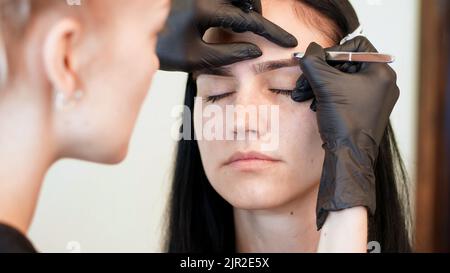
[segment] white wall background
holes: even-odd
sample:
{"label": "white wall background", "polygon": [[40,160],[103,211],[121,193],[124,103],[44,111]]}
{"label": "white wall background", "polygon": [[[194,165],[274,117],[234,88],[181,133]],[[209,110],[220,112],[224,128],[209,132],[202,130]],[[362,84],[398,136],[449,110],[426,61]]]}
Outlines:
{"label": "white wall background", "polygon": [[[148,99],[145,104],[133,138],[128,159],[120,166],[105,166],[69,160],[60,162],[51,169],[46,179],[36,215],[29,235],[39,250],[45,252],[67,252],[80,250],[84,252],[157,252],[161,250],[161,236],[166,198],[168,190],[174,143],[171,137],[171,130],[174,120],[171,116],[172,106],[182,104],[185,76],[180,73],[166,73],[160,72],[156,77]],[[396,55],[397,61],[393,66],[397,72],[402,95],[393,115],[393,121],[401,149],[411,174],[415,175],[416,155],[415,151],[417,111],[417,61],[419,25],[419,0],[353,0],[352,2],[359,14],[367,35],[380,51]]]}
{"label": "white wall background", "polygon": [[411,177],[414,181],[416,162],[416,150],[418,111],[418,67],[420,24],[420,0],[350,0],[357,11],[365,31],[366,36],[370,39],[380,52],[386,52],[396,56],[396,62],[391,66],[397,71],[398,77],[398,82],[401,92],[401,97],[392,115],[392,122],[395,129],[398,143]]}

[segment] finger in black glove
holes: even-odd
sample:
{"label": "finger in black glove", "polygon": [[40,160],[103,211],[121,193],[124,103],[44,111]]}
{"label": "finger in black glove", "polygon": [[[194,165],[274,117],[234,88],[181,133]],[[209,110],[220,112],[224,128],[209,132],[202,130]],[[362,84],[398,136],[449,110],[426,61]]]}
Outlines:
{"label": "finger in black glove", "polygon": [[[388,125],[390,115],[399,97],[400,92],[396,82],[396,74],[389,65],[378,63],[348,64],[345,69],[353,73],[345,73],[330,65],[326,60],[326,51],[318,44],[312,43],[308,48],[304,57],[300,62],[300,66],[303,72],[304,85],[303,92],[292,96],[299,98],[316,97],[317,120],[320,134],[324,144],[325,157],[319,191],[317,206],[317,225],[319,229],[323,226],[329,211],[336,211],[359,206],[367,207],[370,215],[374,215],[376,207],[376,200],[374,168],[383,134]],[[358,37],[340,46],[329,49],[335,51],[368,52],[377,52],[372,44],[364,37]]]}
{"label": "finger in black glove", "polygon": [[203,68],[225,66],[240,61],[256,58],[262,55],[261,50],[255,45],[248,43],[210,44],[204,42],[203,37],[207,29],[215,27],[230,29],[238,33],[249,31],[261,36],[283,47],[295,47],[298,43],[296,38],[279,27],[262,17],[260,0],[172,0],[172,7],[166,27],[159,37],[157,51],[162,70],[191,72]]}

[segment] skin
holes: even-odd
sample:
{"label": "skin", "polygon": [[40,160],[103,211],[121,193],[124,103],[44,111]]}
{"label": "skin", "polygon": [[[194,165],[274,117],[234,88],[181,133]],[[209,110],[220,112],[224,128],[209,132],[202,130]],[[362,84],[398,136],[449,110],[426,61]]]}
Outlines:
{"label": "skin", "polygon": [[[261,63],[288,59],[296,52],[304,52],[309,44],[314,41],[325,47],[334,46],[334,42],[311,24],[302,19],[302,6],[298,1],[292,0],[262,1],[264,16],[294,35],[299,41],[298,47],[294,49],[281,48],[251,33],[233,34],[217,30],[211,30],[206,37],[207,42],[231,42],[242,41],[254,43],[262,49],[264,55],[257,59],[238,63],[227,67],[221,71],[198,71],[197,76],[198,96],[204,98],[203,105],[216,105],[223,109],[228,105],[275,105],[280,107],[279,120],[279,147],[273,152],[263,152],[260,145],[265,141],[263,137],[274,133],[249,123],[249,118],[243,118],[241,127],[223,124],[225,129],[232,132],[245,131],[249,137],[252,133],[257,139],[241,141],[199,140],[198,142],[204,168],[210,183],[219,194],[234,207],[237,252],[307,252],[358,251],[365,250],[364,235],[357,237],[351,247],[343,240],[330,239],[336,236],[341,239],[347,236],[342,232],[354,223],[363,232],[365,209],[344,211],[337,214],[331,213],[322,233],[316,230],[316,203],[324,156],[315,113],[310,110],[311,101],[300,103],[291,101],[289,91],[279,95],[271,89],[292,90],[301,72],[297,64],[264,73],[255,73],[255,66]],[[227,165],[231,156],[238,152],[244,153],[254,151],[270,156],[273,160],[243,160]],[[195,131],[197,136],[201,134],[202,127],[210,120],[202,116],[198,99],[194,112]],[[259,115],[259,121],[267,124],[269,120]],[[215,101],[213,96],[229,94]],[[220,76],[210,74],[225,74]]]}
{"label": "skin", "polygon": [[[10,76],[0,91],[0,144],[2,148],[0,155],[0,221],[26,232],[30,225],[43,179],[50,166],[61,158],[72,158],[107,164],[119,163],[125,158],[132,133],[139,111],[148,91],[152,77],[159,65],[155,50],[157,35],[162,29],[170,8],[170,0],[140,0],[128,1],[122,0],[110,1],[106,6],[102,0],[85,1],[79,8],[57,5],[47,8],[33,18],[21,42],[9,47],[10,63]],[[54,97],[58,93],[71,102],[57,108]],[[78,100],[74,98],[81,91],[82,97]]]}

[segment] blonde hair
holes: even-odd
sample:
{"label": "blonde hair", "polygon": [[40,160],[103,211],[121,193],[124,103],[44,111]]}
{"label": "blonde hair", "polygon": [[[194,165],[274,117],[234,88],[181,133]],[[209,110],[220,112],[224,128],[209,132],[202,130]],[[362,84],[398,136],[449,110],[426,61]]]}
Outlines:
{"label": "blonde hair", "polygon": [[2,33],[3,32],[0,25],[0,88],[4,85],[8,76],[8,63],[6,55],[6,50],[4,45],[4,41]]}
{"label": "blonde hair", "polygon": [[14,48],[15,43],[21,40],[25,34],[29,23],[31,21],[31,17],[48,8],[57,4],[62,5],[60,4],[66,5],[66,0],[0,0],[0,87],[2,87],[6,82],[10,73],[11,65],[8,55],[8,48]]}
{"label": "blonde hair", "polygon": [[23,34],[23,31],[27,21],[28,21],[31,11],[31,0],[0,0],[0,87],[4,85],[8,78],[9,66],[7,50],[7,42],[11,36],[18,37]]}

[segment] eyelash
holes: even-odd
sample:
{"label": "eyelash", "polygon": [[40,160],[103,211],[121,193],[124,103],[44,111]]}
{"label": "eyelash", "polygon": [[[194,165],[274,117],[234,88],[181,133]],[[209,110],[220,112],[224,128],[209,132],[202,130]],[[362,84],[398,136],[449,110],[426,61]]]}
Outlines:
{"label": "eyelash", "polygon": [[294,91],[295,90],[291,90],[275,89],[268,89],[272,92],[276,94],[284,95],[287,96],[291,96],[291,95]]}
{"label": "eyelash", "polygon": [[[210,96],[209,96],[206,98],[205,99],[206,102],[210,102],[213,103],[218,101],[229,96],[235,92],[228,92],[230,93],[225,93],[220,95]],[[273,93],[281,95],[290,96],[293,92],[293,90],[274,89],[268,89]]]}
{"label": "eyelash", "polygon": [[221,99],[225,98],[234,93],[235,92],[228,92],[230,93],[225,93],[220,95],[210,96],[206,97],[205,100],[206,102],[210,102],[212,103],[216,102]]}

